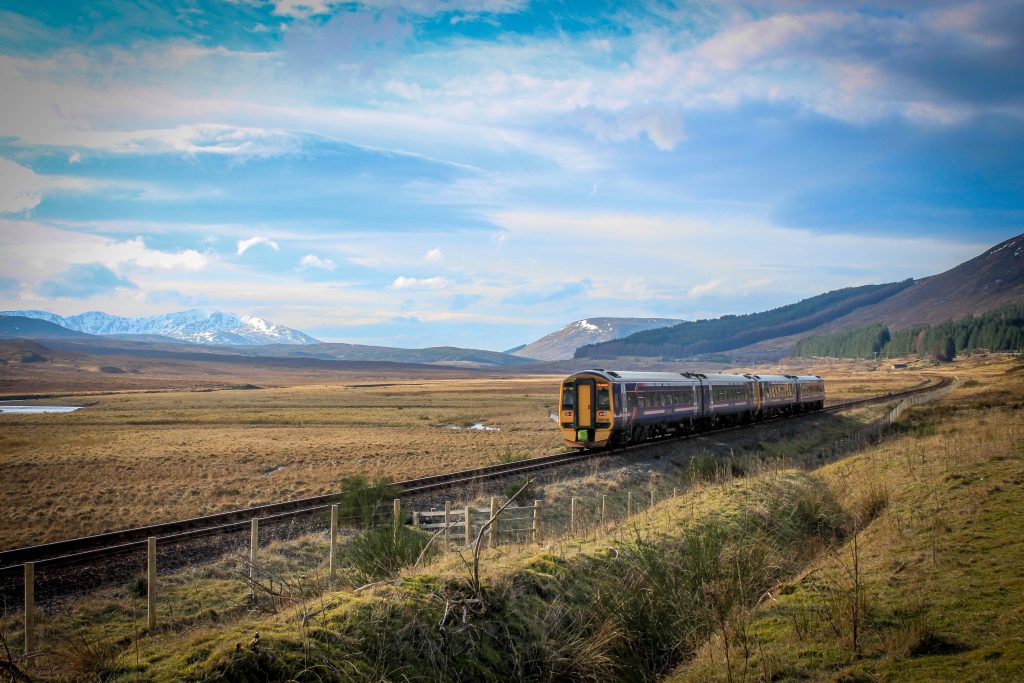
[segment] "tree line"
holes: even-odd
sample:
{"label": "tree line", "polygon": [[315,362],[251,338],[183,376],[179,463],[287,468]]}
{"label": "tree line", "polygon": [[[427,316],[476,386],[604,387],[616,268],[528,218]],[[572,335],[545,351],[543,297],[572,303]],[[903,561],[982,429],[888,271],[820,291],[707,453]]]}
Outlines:
{"label": "tree line", "polygon": [[796,344],[795,355],[804,357],[819,356],[846,358],[897,357],[915,354],[941,360],[952,360],[959,352],[972,350],[1015,351],[1024,348],[1024,304],[1012,304],[977,315],[967,315],[961,318],[931,325],[919,325],[893,332],[886,325],[876,324],[850,330],[800,339]]}

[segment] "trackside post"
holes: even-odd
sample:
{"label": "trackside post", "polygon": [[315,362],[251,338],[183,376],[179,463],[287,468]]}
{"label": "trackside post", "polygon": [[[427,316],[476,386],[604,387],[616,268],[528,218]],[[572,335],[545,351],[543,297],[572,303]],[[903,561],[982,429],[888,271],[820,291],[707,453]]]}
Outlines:
{"label": "trackside post", "polygon": [[446,500],[444,510],[444,546],[445,552],[449,552],[450,548],[451,512],[451,501]]}
{"label": "trackside post", "polygon": [[329,551],[329,575],[333,580],[336,570],[336,552],[337,536],[338,514],[338,504],[332,504],[330,510],[330,528]]}
{"label": "trackside post", "polygon": [[35,619],[34,596],[34,562],[25,562],[24,568],[24,653],[28,655],[35,650]]}
{"label": "trackside post", "polygon": [[495,548],[497,544],[499,525],[498,513],[499,505],[496,497],[490,497],[490,517],[493,521],[490,528],[490,547]]}
{"label": "trackside post", "polygon": [[251,585],[251,593],[255,596],[255,583],[257,579],[257,572],[256,574],[259,534],[259,523],[258,518],[251,519],[250,540],[249,575]]}
{"label": "trackside post", "polygon": [[148,537],[147,542],[147,627],[152,630],[156,627],[157,576],[156,537]]}

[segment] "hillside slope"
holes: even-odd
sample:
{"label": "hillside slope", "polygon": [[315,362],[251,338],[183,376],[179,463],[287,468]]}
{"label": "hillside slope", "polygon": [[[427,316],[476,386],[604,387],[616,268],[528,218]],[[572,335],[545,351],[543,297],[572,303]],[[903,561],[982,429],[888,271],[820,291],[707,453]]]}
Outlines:
{"label": "hillside slope", "polygon": [[903,282],[847,288],[828,292],[796,303],[759,313],[724,316],[716,319],[685,322],[671,327],[637,333],[622,339],[580,347],[576,352],[576,358],[606,358],[629,356],[675,358],[731,350],[760,341],[810,330],[862,307],[887,299],[913,283],[912,279]]}
{"label": "hillside slope", "polygon": [[737,353],[753,355],[771,351],[776,356],[791,353],[800,338],[853,329],[875,323],[887,325],[893,332],[921,324],[934,324],[960,318],[968,314],[979,314],[1013,303],[1024,303],[1024,233],[998,244],[980,255],[940,274],[921,279],[909,287],[878,303],[858,309],[814,328],[797,334],[782,336],[737,349]]}
{"label": "hillside slope", "polygon": [[683,322],[677,319],[653,318],[623,318],[602,317],[579,320],[569,324],[557,331],[509,352],[514,355],[548,361],[572,359],[577,348],[581,346],[619,339],[643,331],[671,326]]}
{"label": "hillside slope", "polygon": [[40,339],[70,337],[81,338],[88,338],[92,335],[69,329],[57,323],[41,318],[8,314],[0,314],[0,338],[13,339]]}
{"label": "hillside slope", "polygon": [[745,680],[798,681],[1024,681],[1024,627],[1022,623],[1024,547],[1016,521],[1024,511],[1024,449],[1018,436],[1022,427],[1020,366],[1006,370],[993,364],[937,405],[916,408],[905,415],[908,431],[903,437],[828,466],[817,475],[867,517],[877,514],[854,539],[828,552],[795,579],[770,591],[755,610],[732,614],[726,631],[732,643],[718,635],[666,680],[675,683],[702,683],[741,680],[740,671],[755,672]]}
{"label": "hillside slope", "polygon": [[493,351],[446,346],[414,349],[340,343],[322,343],[313,345],[253,347],[242,352],[261,355],[294,358],[314,358],[353,361],[380,361],[472,367],[501,367],[523,365],[534,362],[533,358]]}

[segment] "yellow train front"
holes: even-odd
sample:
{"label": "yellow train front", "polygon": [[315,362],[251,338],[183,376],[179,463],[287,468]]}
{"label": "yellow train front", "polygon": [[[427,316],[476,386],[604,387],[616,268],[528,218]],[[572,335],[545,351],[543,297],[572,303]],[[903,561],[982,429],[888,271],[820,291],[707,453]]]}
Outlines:
{"label": "yellow train front", "polygon": [[586,371],[570,376],[561,383],[559,422],[566,444],[572,447],[596,448],[607,445],[612,436],[615,415],[612,394],[612,383],[609,377],[598,371]]}

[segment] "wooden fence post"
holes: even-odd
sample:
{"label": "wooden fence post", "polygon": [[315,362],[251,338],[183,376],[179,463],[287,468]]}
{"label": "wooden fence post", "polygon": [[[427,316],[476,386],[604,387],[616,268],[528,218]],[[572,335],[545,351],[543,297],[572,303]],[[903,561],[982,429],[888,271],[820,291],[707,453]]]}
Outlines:
{"label": "wooden fence post", "polygon": [[445,501],[444,514],[444,548],[445,552],[448,552],[450,548],[450,542],[451,536],[450,532],[451,524],[451,501]]}
{"label": "wooden fence post", "polygon": [[532,538],[534,543],[540,542],[541,536],[541,500],[535,500],[533,507],[532,532]]}
{"label": "wooden fence post", "polygon": [[632,515],[632,491],[627,492],[627,518]]}
{"label": "wooden fence post", "polygon": [[157,573],[156,537],[149,537],[147,540],[147,626],[151,630],[156,627]]}
{"label": "wooden fence post", "polygon": [[675,487],[673,489],[673,497],[677,497],[678,495],[678,489],[679,488]]}
{"label": "wooden fence post", "polygon": [[251,592],[255,596],[255,583],[257,579],[256,571],[259,540],[259,523],[258,518],[251,519],[250,541],[249,576],[251,584]]}
{"label": "wooden fence post", "polygon": [[393,517],[394,525],[397,526],[401,524],[403,520],[401,518],[401,500],[397,498],[393,500]]}
{"label": "wooden fence post", "polygon": [[655,504],[655,492],[653,488],[650,492],[650,507],[653,508]]}
{"label": "wooden fence post", "polygon": [[602,528],[606,528],[607,520],[607,495],[601,495],[601,522]]}
{"label": "wooden fence post", "polygon": [[472,531],[472,520],[470,504],[466,504],[464,514],[464,545],[468,547],[473,540]]}
{"label": "wooden fence post", "polygon": [[34,562],[26,562],[24,565],[24,654],[28,655],[35,650],[35,619],[34,596]]}
{"label": "wooden fence post", "polygon": [[497,498],[492,496],[490,499],[490,517],[494,520],[491,525],[490,530],[490,547],[496,547],[499,528],[499,521],[497,517],[499,505],[498,506]]}
{"label": "wooden fence post", "polygon": [[420,520],[419,511],[413,511],[412,516],[412,523],[413,527],[418,529],[420,526]]}
{"label": "wooden fence post", "polygon": [[338,514],[338,504],[332,504],[330,508],[330,528],[329,551],[329,576],[333,579],[336,572],[336,548],[337,536]]}
{"label": "wooden fence post", "polygon": [[575,535],[577,532],[577,500],[576,496],[571,498],[570,519],[570,534]]}

